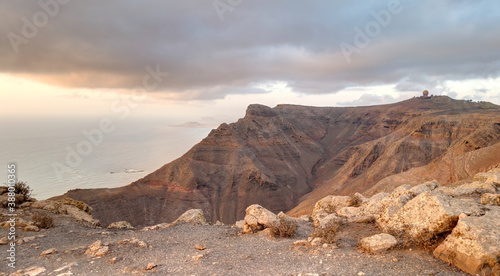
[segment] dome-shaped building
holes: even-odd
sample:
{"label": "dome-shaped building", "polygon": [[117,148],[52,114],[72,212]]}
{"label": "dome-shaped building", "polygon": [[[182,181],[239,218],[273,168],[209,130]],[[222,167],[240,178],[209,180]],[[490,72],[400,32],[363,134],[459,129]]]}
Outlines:
{"label": "dome-shaped building", "polygon": [[425,98],[429,97],[429,91],[428,90],[424,90],[423,93],[423,97]]}

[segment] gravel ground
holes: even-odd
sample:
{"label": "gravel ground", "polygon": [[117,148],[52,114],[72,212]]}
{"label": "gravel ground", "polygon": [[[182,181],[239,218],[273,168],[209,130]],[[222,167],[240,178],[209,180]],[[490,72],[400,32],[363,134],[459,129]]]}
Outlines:
{"label": "gravel ground", "polygon": [[[340,239],[337,248],[328,247],[292,246],[293,242],[304,237],[289,239],[271,239],[255,235],[239,235],[239,229],[229,226],[202,226],[180,225],[165,229],[145,232],[126,230],[112,230],[91,228],[65,216],[58,216],[55,217],[56,227],[38,232],[25,232],[18,230],[19,238],[35,236],[34,240],[17,245],[16,261],[16,270],[6,267],[7,245],[0,245],[2,263],[0,275],[8,275],[18,270],[36,266],[43,267],[47,270],[39,275],[241,275],[403,275],[467,275],[434,258],[430,252],[415,248],[411,249],[396,249],[380,255],[370,255],[357,250],[357,239],[363,236],[364,231],[345,227],[339,235]],[[84,254],[87,248],[98,239],[109,244],[109,253],[102,257],[91,257]],[[140,247],[135,244],[118,244],[121,240],[135,238],[146,243],[146,247]],[[39,256],[42,251],[55,247],[57,253],[45,256]],[[145,269],[150,262],[156,265],[151,271]],[[7,235],[7,229],[0,229],[1,238]],[[196,244],[204,246],[204,250],[195,249]]]}

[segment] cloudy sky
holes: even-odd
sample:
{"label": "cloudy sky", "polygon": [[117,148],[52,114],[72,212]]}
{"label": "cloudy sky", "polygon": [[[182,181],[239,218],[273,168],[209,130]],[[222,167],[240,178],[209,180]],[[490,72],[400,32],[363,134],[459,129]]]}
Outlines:
{"label": "cloudy sky", "polygon": [[206,127],[241,117],[249,103],[260,103],[272,106],[281,103],[316,105],[371,105],[398,101],[418,95],[426,88],[434,94],[500,103],[498,92],[500,87],[500,3],[496,0],[486,1],[444,1],[386,0],[382,1],[212,0],[145,0],[141,1],[123,0],[37,0],[0,1],[0,116],[99,116],[112,112],[125,116],[125,106],[137,116],[166,116],[172,125],[188,127]]}

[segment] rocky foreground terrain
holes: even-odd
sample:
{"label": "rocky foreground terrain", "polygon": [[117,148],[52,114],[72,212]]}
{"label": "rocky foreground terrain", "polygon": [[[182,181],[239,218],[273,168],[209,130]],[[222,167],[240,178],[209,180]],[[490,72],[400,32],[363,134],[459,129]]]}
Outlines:
{"label": "rocky foreground terrain", "polygon": [[173,221],[187,209],[202,209],[208,221],[232,224],[244,218],[246,208],[253,204],[259,204],[275,213],[283,211],[292,216],[310,214],[316,202],[327,195],[349,195],[359,192],[369,196],[382,192],[389,192],[403,184],[416,185],[427,181],[436,180],[443,185],[454,185],[473,176],[477,173],[486,171],[500,164],[500,107],[486,102],[479,103],[456,100],[443,96],[428,98],[416,98],[389,105],[362,107],[313,107],[289,105],[279,105],[273,108],[260,105],[250,105],[243,118],[234,123],[221,125],[183,156],[130,185],[113,189],[82,189],[70,191],[63,196],[85,202],[94,209],[94,217],[100,220],[105,226],[114,221],[125,220],[138,227]]}
{"label": "rocky foreground terrain", "polygon": [[[92,208],[85,203],[71,199],[37,201],[16,195],[18,207],[16,225],[16,269],[7,266],[7,251],[11,246],[5,237],[12,231],[7,209],[3,208],[0,244],[3,263],[0,275],[169,275],[423,275],[500,275],[500,167],[479,174],[455,187],[441,186],[436,180],[417,185],[401,185],[389,193],[381,192],[368,198],[357,192],[349,196],[331,195],[323,198],[315,203],[312,214],[295,218],[282,213],[276,214],[257,204],[246,207],[244,219],[233,225],[209,224],[202,209],[186,210],[177,220],[137,229],[124,220],[112,223],[103,229],[100,222],[92,217]],[[5,189],[1,189],[0,203],[6,205]],[[53,226],[48,223],[47,216],[53,217]]]}

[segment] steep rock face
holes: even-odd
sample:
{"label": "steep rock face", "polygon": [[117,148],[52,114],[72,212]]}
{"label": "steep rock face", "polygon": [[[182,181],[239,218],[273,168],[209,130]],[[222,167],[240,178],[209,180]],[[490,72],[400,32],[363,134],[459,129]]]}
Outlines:
{"label": "steep rock face", "polygon": [[[480,171],[495,165],[495,159],[483,159],[476,152],[492,155],[492,149],[498,154],[500,135],[500,107],[487,103],[474,103],[453,100],[447,97],[435,97],[431,99],[412,99],[391,105],[347,108],[282,105],[272,108],[260,105],[249,105],[245,117],[232,124],[222,124],[180,158],[166,165],[147,176],[127,186],[114,189],[77,190],[69,191],[66,196],[86,202],[94,208],[94,215],[104,224],[119,220],[126,220],[137,226],[141,226],[172,221],[188,209],[202,209],[208,220],[232,223],[244,217],[246,207],[256,203],[275,213],[292,210],[288,214],[299,215],[310,213],[316,201],[330,194],[346,195],[356,192],[367,192],[373,194],[390,186],[406,183],[412,170],[418,170],[421,179],[436,173],[448,179],[438,179],[443,185],[466,178]],[[468,167],[465,171],[457,171],[462,166]],[[384,180],[393,177],[387,185]],[[422,183],[419,179],[413,184]]]}

